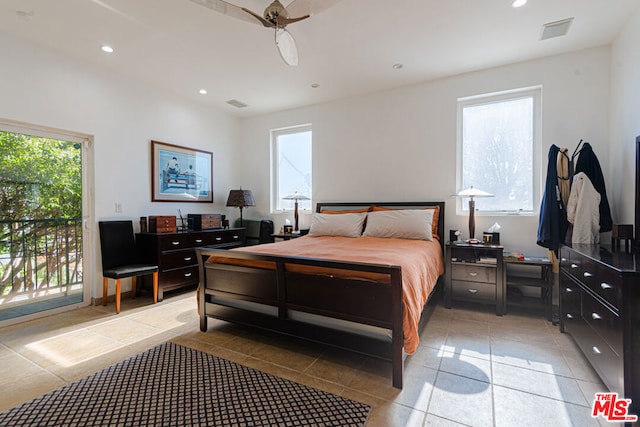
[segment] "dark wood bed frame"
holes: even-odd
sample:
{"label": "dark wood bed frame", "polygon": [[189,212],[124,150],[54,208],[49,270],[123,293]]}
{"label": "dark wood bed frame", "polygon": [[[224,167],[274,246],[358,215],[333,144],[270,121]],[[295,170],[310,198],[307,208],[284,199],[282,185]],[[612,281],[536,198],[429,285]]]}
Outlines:
{"label": "dark wood bed frame", "polygon": [[[392,382],[394,387],[401,389],[403,385],[403,311],[401,266],[344,262],[313,258],[268,255],[245,252],[201,248],[197,250],[200,283],[199,302],[201,331],[207,331],[207,321],[209,317],[277,332],[341,348],[390,361],[392,365]],[[289,319],[289,309],[383,328],[391,330],[391,341]],[[318,203],[316,211],[357,209],[373,205],[401,209],[417,209],[432,206],[440,206],[438,232],[440,245],[444,248],[444,202],[376,203]],[[293,264],[378,273],[389,275],[389,283],[382,283],[322,275],[305,274],[287,271],[286,264]],[[275,264],[275,270],[207,262],[210,255],[228,258],[269,261]],[[262,304],[278,310],[276,315],[216,303],[216,296],[237,301]],[[420,328],[424,326],[442,292],[442,276],[422,312]]]}

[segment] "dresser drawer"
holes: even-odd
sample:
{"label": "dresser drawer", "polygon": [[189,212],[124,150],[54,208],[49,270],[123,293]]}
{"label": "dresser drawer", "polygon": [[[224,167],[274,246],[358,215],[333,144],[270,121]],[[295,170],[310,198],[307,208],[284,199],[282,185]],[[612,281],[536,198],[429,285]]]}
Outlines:
{"label": "dresser drawer", "polygon": [[600,296],[612,306],[615,310],[619,311],[622,304],[622,298],[621,300],[622,290],[620,287],[622,280],[618,273],[615,271],[602,266],[598,266],[598,273],[592,282],[592,286],[590,287],[596,294]]}
{"label": "dresser drawer", "polygon": [[182,251],[173,251],[162,255],[162,260],[161,265],[162,271],[165,271],[197,265],[197,260],[195,250],[186,250]]}
{"label": "dresser drawer", "polygon": [[470,301],[496,303],[496,285],[494,284],[475,282],[452,280],[452,297],[455,299],[460,299]]}
{"label": "dresser drawer", "polygon": [[190,236],[186,233],[184,234],[175,234],[166,236],[162,236],[158,238],[158,243],[160,251],[167,251],[191,248],[193,246],[190,241]]}
{"label": "dresser drawer", "polygon": [[624,395],[623,361],[621,357],[612,350],[607,344],[604,339],[597,334],[593,329],[589,328],[589,331],[581,336],[578,343],[581,349],[596,371],[601,377],[606,386],[613,392],[617,392]]}
{"label": "dresser drawer", "polygon": [[619,356],[622,354],[622,325],[620,317],[616,314],[590,296],[585,295],[582,304],[583,304],[582,315],[585,320]]}
{"label": "dresser drawer", "polygon": [[486,283],[496,283],[496,268],[494,267],[480,266],[476,264],[454,264],[452,268],[452,280]]}
{"label": "dresser drawer", "polygon": [[223,230],[217,231],[198,233],[190,235],[190,247],[212,246],[236,242],[240,245],[244,240],[244,230]]}
{"label": "dresser drawer", "polygon": [[592,271],[589,273],[587,273],[587,277],[596,273],[595,263],[588,258],[582,255],[575,252],[567,252],[566,255],[567,262],[565,263],[565,267],[568,273],[572,276],[578,281],[583,282],[585,278],[584,271]]}
{"label": "dresser drawer", "polygon": [[159,279],[163,284],[163,286],[172,287],[176,285],[182,285],[193,284],[198,283],[199,279],[199,275],[198,266],[195,266],[163,272],[159,273]]}

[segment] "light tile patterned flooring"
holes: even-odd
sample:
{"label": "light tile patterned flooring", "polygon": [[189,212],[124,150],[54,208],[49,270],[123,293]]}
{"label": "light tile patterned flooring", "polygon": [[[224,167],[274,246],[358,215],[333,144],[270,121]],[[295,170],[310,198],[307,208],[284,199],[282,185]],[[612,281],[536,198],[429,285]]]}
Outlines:
{"label": "light tile patterned flooring", "polygon": [[0,329],[0,412],[45,393],[168,340],[214,354],[242,364],[372,405],[373,411],[366,427],[383,426],[587,426],[612,425],[589,416],[594,392],[606,390],[570,338],[540,316],[514,313],[501,317],[479,307],[446,309],[439,305],[422,333],[419,350],[405,360],[405,388],[401,391],[391,387],[390,364],[354,354],[251,330],[210,319],[208,333],[199,332],[194,292],[170,296],[157,305],[151,305],[148,298],[124,299],[122,313],[116,316],[114,305],[84,308]]}

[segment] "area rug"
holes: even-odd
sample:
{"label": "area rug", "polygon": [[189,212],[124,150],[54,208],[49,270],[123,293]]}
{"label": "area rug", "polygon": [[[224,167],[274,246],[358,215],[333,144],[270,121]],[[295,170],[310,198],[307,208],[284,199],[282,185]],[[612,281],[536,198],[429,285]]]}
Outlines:
{"label": "area rug", "polygon": [[0,414],[0,426],[364,426],[371,410],[370,406],[246,367],[224,359],[186,347],[168,342],[153,348],[73,383]]}

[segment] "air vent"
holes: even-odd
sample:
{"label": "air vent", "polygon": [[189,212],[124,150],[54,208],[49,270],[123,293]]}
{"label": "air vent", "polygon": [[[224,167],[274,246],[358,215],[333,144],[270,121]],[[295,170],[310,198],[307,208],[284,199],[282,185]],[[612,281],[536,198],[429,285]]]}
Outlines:
{"label": "air vent", "polygon": [[543,29],[541,37],[541,40],[544,40],[552,38],[566,35],[572,22],[574,18],[568,18],[566,19],[549,23],[543,25]]}
{"label": "air vent", "polygon": [[244,108],[248,106],[248,105],[236,99],[226,101],[227,105],[228,104],[238,108]]}

